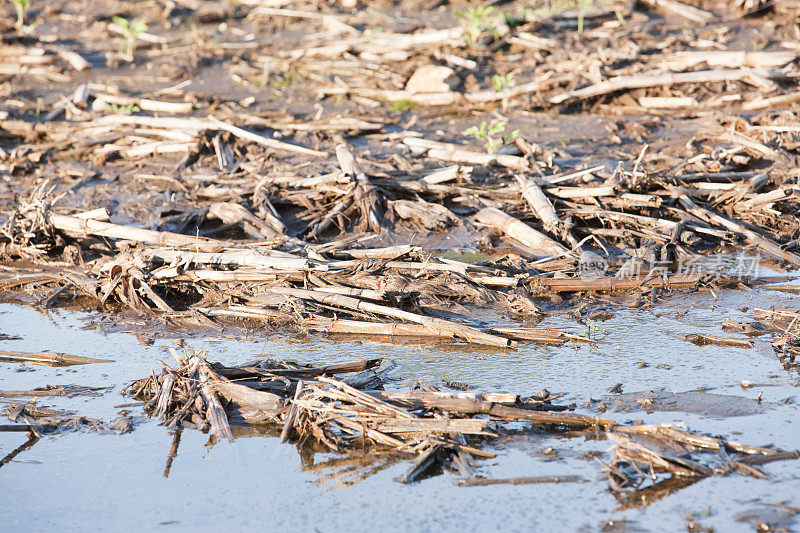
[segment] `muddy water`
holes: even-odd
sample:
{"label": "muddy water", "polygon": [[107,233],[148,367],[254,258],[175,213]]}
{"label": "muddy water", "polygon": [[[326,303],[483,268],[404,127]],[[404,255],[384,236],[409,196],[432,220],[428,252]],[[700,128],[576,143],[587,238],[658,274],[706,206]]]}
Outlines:
{"label": "muddy water", "polygon": [[[168,477],[163,475],[173,436],[133,407],[134,431],[122,436],[77,431],[46,437],[0,469],[0,530],[50,530],[54,528],[170,530],[236,530],[259,527],[297,531],[438,530],[453,531],[608,530],[610,521],[623,530],[685,531],[690,519],[721,531],[752,531],[751,520],[769,519],[785,524],[786,512],[767,503],[800,504],[800,460],[766,464],[769,481],[734,476],[707,479],[644,506],[626,509],[608,490],[598,463],[583,454],[606,451],[610,442],[584,436],[575,438],[529,433],[502,439],[487,447],[498,457],[480,461],[480,474],[489,477],[579,475],[585,483],[459,488],[450,472],[409,486],[394,481],[409,465],[401,460],[354,484],[358,470],[310,468],[292,445],[280,445],[275,438],[243,438],[207,447],[207,434],[185,430]],[[545,387],[587,413],[589,398],[600,399],[618,382],[626,394],[660,388],[668,392],[704,391],[733,397],[728,404],[715,396],[703,410],[645,412],[629,405],[611,417],[653,423],[684,421],[691,428],[748,443],[800,449],[800,416],[797,372],[784,369],[763,336],[753,349],[697,346],[677,337],[691,333],[727,335],[718,326],[726,318],[744,322],[749,314],[740,308],[798,307],[797,297],[762,289],[752,291],[676,296],[650,310],[623,310],[598,325],[603,342],[595,346],[553,347],[523,346],[512,352],[490,352],[449,345],[408,345],[316,337],[301,339],[277,336],[265,338],[205,337],[186,341],[192,348],[209,350],[210,359],[233,364],[262,353],[316,364],[379,356],[396,359],[396,387],[404,387],[421,378],[432,384],[447,379],[469,383],[479,389],[531,394]],[[51,384],[113,386],[112,391],[95,398],[43,398],[38,404],[107,420],[118,417],[121,386],[159,366],[157,359],[169,360],[174,339],[149,340],[124,332],[105,333],[91,326],[97,314],[59,311],[44,315],[28,307],[0,304],[0,333],[21,336],[21,340],[0,341],[0,349],[27,351],[61,351],[85,356],[113,359],[114,363],[57,368],[0,364],[0,390],[16,390]],[[24,442],[22,434],[0,433],[0,456]],[[584,327],[554,315],[541,324],[580,333]],[[750,406],[761,393],[761,409],[736,411],[737,402]],[[335,456],[318,454],[312,459],[316,465]],[[743,379],[756,386],[743,389]]]}

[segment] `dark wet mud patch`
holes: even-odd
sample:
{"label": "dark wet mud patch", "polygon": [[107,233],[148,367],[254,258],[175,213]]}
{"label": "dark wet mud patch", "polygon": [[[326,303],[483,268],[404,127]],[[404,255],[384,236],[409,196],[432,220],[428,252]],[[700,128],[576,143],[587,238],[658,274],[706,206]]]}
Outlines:
{"label": "dark wet mud patch", "polygon": [[721,418],[759,414],[763,413],[767,406],[761,402],[752,399],[736,396],[719,394],[702,391],[691,391],[675,393],[662,389],[656,389],[649,391],[620,394],[602,397],[603,408],[615,412],[633,412],[637,411],[654,412],[658,411],[691,413],[704,416]]}

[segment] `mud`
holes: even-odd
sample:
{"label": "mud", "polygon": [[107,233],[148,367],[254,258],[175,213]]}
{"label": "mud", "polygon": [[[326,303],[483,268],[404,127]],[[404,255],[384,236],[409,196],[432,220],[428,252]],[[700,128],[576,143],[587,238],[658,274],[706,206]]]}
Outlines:
{"label": "mud", "polygon": [[613,396],[607,396],[602,399],[603,408],[618,412],[645,411],[649,413],[656,411],[694,413],[709,417],[717,417],[722,418],[736,416],[754,415],[763,413],[766,407],[759,401],[734,396],[717,394],[702,391],[670,392],[663,389],[658,389],[645,392],[621,394]]}

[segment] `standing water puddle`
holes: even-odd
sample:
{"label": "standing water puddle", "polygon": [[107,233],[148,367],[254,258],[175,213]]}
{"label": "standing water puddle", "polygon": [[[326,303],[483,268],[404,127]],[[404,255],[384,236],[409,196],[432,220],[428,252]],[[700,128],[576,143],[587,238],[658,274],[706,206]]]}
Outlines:
{"label": "standing water puddle", "polygon": [[[82,527],[114,529],[135,523],[141,530],[206,529],[209,523],[235,529],[263,526],[305,531],[371,530],[388,525],[401,530],[465,529],[496,530],[598,530],[612,523],[635,530],[645,524],[659,524],[659,530],[682,530],[691,522],[723,530],[748,529],[761,519],[780,524],[793,519],[791,510],[767,504],[792,503],[799,496],[800,461],[784,461],[765,465],[766,481],[740,476],[711,477],[670,494],[680,483],[669,483],[632,500],[614,496],[595,457],[607,461],[610,442],[591,432],[578,437],[525,432],[490,441],[486,447],[498,457],[479,461],[479,473],[488,478],[531,476],[579,476],[587,482],[539,485],[455,486],[456,475],[447,472],[407,486],[393,480],[409,468],[406,460],[302,452],[272,436],[209,444],[208,434],[186,429],[177,437],[144,415],[141,407],[114,407],[131,401],[118,393],[125,385],[172,359],[167,348],[176,346],[176,339],[152,339],[126,332],[103,332],[93,324],[99,314],[61,311],[43,314],[24,306],[5,304],[0,305],[0,332],[22,338],[2,341],[2,350],[66,352],[115,362],[67,367],[28,366],[3,363],[0,369],[1,390],[24,390],[56,383],[113,388],[98,396],[40,397],[37,406],[65,410],[108,421],[127,411],[133,419],[134,431],[123,436],[82,430],[47,436],[2,466],[0,478],[5,496],[0,508],[7,530]],[[234,365],[261,355],[319,365],[381,356],[397,361],[394,386],[403,390],[420,379],[436,385],[448,380],[468,383],[478,389],[530,395],[545,387],[552,393],[564,393],[561,404],[575,403],[579,412],[597,412],[600,398],[614,419],[650,423],[685,422],[690,429],[752,444],[791,450],[800,447],[796,371],[784,368],[769,344],[769,336],[753,338],[754,349],[695,345],[678,337],[695,333],[747,338],[721,331],[722,320],[747,321],[753,308],[793,308],[796,297],[762,289],[752,291],[678,295],[649,310],[622,310],[595,326],[601,344],[552,347],[525,345],[510,351],[484,351],[456,345],[399,343],[323,337],[198,337],[185,341],[190,348],[208,351],[210,360]],[[22,433],[0,433],[0,451],[5,455],[25,442]],[[539,325],[580,333],[582,328],[569,319],[552,315]],[[624,394],[653,390],[650,403],[630,399]],[[623,396],[607,392],[621,382]]]}

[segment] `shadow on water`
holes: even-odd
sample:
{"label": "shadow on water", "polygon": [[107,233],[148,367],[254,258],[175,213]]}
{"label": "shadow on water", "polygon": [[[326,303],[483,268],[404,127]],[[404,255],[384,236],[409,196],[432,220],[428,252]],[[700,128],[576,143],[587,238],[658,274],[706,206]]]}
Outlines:
{"label": "shadow on water", "polygon": [[22,444],[13,450],[0,460],[0,468],[14,460],[19,454],[28,450],[34,446],[41,438],[32,432],[28,432],[28,439]]}

